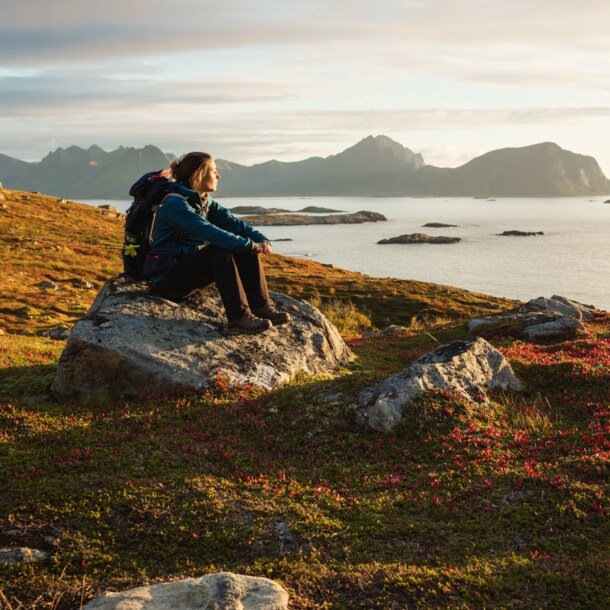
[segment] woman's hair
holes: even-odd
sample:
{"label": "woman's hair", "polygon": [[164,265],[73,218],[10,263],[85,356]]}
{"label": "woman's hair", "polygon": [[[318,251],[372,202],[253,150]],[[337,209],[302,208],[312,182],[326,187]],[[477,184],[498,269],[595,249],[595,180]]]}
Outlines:
{"label": "woman's hair", "polygon": [[211,155],[201,152],[191,152],[174,161],[170,165],[173,178],[191,189],[193,183],[193,179],[200,173],[202,178],[207,172],[209,163],[212,159]]}

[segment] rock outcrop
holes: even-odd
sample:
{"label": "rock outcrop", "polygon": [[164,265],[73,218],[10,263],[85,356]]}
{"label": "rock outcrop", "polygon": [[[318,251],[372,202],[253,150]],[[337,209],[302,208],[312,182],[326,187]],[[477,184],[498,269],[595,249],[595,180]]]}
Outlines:
{"label": "rock outcrop", "polygon": [[469,321],[468,326],[470,332],[475,335],[484,336],[510,336],[535,342],[542,341],[554,341],[571,339],[587,331],[581,321],[592,320],[600,312],[590,305],[584,305],[561,296],[553,295],[550,299],[543,297],[531,300],[523,305],[490,317],[473,319]]}
{"label": "rock outcrop", "polygon": [[171,609],[188,610],[288,610],[288,593],[274,581],[264,578],[246,576],[228,573],[219,573],[173,582],[140,587],[119,593],[105,593],[83,606],[83,610],[167,610]]}
{"label": "rock outcrop", "polygon": [[411,234],[406,234],[378,241],[377,244],[419,244],[423,243],[434,244],[451,244],[460,242],[461,238],[456,237],[438,236],[432,236],[422,233],[415,233]]}
{"label": "rock outcrop", "polygon": [[467,340],[453,342],[423,356],[404,370],[361,392],[358,397],[357,415],[360,421],[376,431],[387,433],[403,420],[403,407],[428,390],[443,390],[461,395],[468,402],[487,403],[485,388],[500,388],[504,390],[520,390],[521,386],[512,369],[501,353],[481,337]]}
{"label": "rock outcrop", "polygon": [[147,294],[144,284],[129,284],[117,278],[106,283],[86,315],[72,329],[61,357],[52,389],[53,395],[62,400],[107,400],[140,396],[163,395],[188,389],[195,390],[210,386],[220,374],[234,383],[243,383],[270,389],[287,382],[297,373],[332,372],[349,360],[351,353],[334,326],[314,307],[281,294],[271,293],[276,304],[291,313],[290,323],[253,336],[225,336],[226,318],[216,287],[208,287],[180,304]]}

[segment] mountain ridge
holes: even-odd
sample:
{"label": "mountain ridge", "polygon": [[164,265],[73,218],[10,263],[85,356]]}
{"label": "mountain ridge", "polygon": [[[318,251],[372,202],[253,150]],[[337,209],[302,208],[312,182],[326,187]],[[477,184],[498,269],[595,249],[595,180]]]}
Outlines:
{"label": "mountain ridge", "polygon": [[[552,142],[544,142],[522,147],[496,149],[483,154],[456,168],[445,168],[426,164],[422,155],[383,135],[370,135],[342,151],[326,157],[313,156],[303,160],[286,162],[274,159],[249,166],[218,158],[217,165],[223,178],[217,195],[226,197],[301,196],[485,196],[521,197],[601,195],[610,194],[610,183],[593,157],[571,152]],[[8,188],[44,192],[77,199],[127,199],[130,185],[142,174],[167,167],[176,156],[150,144],[140,148],[122,146],[108,153],[95,144],[86,149],[74,145],[50,151],[40,162],[27,162],[0,154],[0,179]]]}

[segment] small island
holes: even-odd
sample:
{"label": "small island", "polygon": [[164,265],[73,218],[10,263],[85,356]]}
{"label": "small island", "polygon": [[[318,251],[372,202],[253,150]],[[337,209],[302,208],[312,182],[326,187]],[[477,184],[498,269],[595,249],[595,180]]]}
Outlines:
{"label": "small island", "polygon": [[458,225],[441,223],[439,222],[430,222],[423,225],[422,226],[422,227],[429,228],[454,228],[460,226]]}
{"label": "small island", "polygon": [[544,235],[544,232],[540,231],[534,232],[530,232],[515,230],[508,230],[496,235],[501,236],[531,236]]}
{"label": "small island", "polygon": [[314,206],[308,206],[299,210],[294,211],[281,208],[266,208],[262,206],[236,206],[228,209],[231,213],[239,215],[258,215],[303,213],[301,214],[325,214],[340,213],[343,211],[329,208]]}
{"label": "small island", "polygon": [[419,244],[423,243],[434,244],[451,244],[460,242],[461,238],[456,237],[438,236],[431,236],[421,233],[415,233],[411,234],[406,234],[378,241],[377,244]]}
{"label": "small island", "polygon": [[387,221],[386,217],[379,213],[366,211],[360,211],[352,214],[326,215],[324,216],[315,216],[300,214],[265,214],[242,217],[242,220],[253,226],[289,226],[312,225],[325,224],[325,225],[348,224],[359,224],[367,222]]}
{"label": "small island", "polygon": [[233,214],[242,215],[246,214],[255,215],[277,214],[282,213],[290,213],[291,211],[286,209],[276,208],[267,208],[260,206],[238,206],[228,209]]}
{"label": "small island", "polygon": [[319,214],[323,214],[340,213],[344,211],[340,210],[335,210],[335,209],[316,206],[308,206],[297,211],[298,213]]}

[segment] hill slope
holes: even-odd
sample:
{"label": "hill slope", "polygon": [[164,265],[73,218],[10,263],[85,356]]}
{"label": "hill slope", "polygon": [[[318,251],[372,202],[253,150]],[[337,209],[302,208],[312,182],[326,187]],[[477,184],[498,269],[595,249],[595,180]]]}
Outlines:
{"label": "hill slope", "polygon": [[[0,571],[1,607],[43,610],[73,610],[106,590],[120,591],[146,583],[168,581],[222,570],[274,578],[289,591],[291,609],[337,608],[404,609],[507,607],[519,609],[603,608],[610,595],[610,565],[606,559],[610,534],[610,412],[607,401],[607,381],[610,370],[610,317],[602,316],[588,325],[589,335],[557,345],[535,345],[503,338],[494,340],[526,387],[519,395],[491,391],[491,408],[465,404],[452,395],[429,394],[413,405],[397,433],[387,437],[364,430],[352,419],[357,392],[401,369],[440,344],[465,337],[464,319],[511,304],[506,301],[427,283],[379,279],[292,258],[273,256],[266,259],[273,289],[322,300],[322,306],[351,301],[366,306],[378,323],[403,322],[410,328],[347,338],[358,359],[336,376],[299,377],[282,389],[269,393],[228,386],[221,376],[210,390],[190,395],[107,404],[56,404],[48,394],[63,343],[35,335],[53,325],[68,324],[83,314],[98,290],[83,286],[83,279],[99,285],[117,271],[122,222],[88,206],[12,191],[0,213],[0,245],[3,263],[0,277],[0,547],[33,547],[50,555],[38,564],[4,565]],[[36,285],[43,280],[56,282],[56,289]]]}
{"label": "hill slope", "polygon": [[[56,404],[47,393],[64,342],[19,333],[34,333],[81,316],[97,292],[80,284],[84,278],[99,285],[118,269],[121,222],[85,205],[9,191],[5,209],[0,210],[0,296],[0,541],[0,546],[38,548],[50,556],[39,564],[3,565],[0,571],[0,606],[38,610],[73,610],[101,593],[225,570],[276,579],[289,591],[292,610],[367,608],[379,610],[502,607],[521,609],[604,608],[610,593],[607,541],[610,537],[610,413],[606,396],[610,365],[610,320],[607,315],[587,324],[589,335],[557,345],[535,345],[508,339],[494,340],[526,387],[522,394],[491,392],[491,408],[466,405],[453,396],[430,394],[413,405],[398,432],[390,437],[363,430],[351,416],[359,391],[403,368],[438,345],[466,336],[462,320],[509,303],[456,289],[417,282],[382,280],[277,255],[267,260],[274,288],[329,301],[339,296],[366,305],[382,323],[405,321],[411,328],[347,338],[358,359],[335,377],[300,377],[276,392],[258,392],[246,387],[229,387],[221,377],[208,392],[110,404]],[[40,280],[56,281],[57,289],[35,286]]]}

